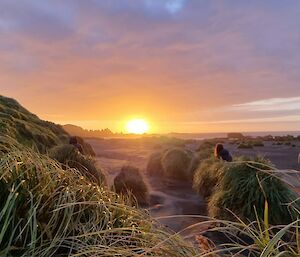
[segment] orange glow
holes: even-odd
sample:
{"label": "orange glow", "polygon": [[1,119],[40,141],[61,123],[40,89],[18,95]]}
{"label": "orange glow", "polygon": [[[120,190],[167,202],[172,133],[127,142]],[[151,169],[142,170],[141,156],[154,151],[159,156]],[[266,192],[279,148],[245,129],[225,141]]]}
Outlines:
{"label": "orange glow", "polygon": [[148,123],[145,120],[141,119],[135,119],[127,122],[126,127],[126,132],[133,134],[143,134],[149,131],[149,127]]}
{"label": "orange glow", "polygon": [[[49,0],[32,2],[25,10],[17,4],[9,4],[9,10],[0,22],[0,32],[4,35],[0,42],[0,94],[17,100],[30,111],[37,114],[40,118],[62,124],[74,124],[89,130],[99,130],[108,128],[115,133],[126,133],[126,122],[136,118],[146,118],[150,125],[149,133],[154,134],[174,132],[185,133],[243,131],[300,130],[300,95],[297,70],[300,66],[300,56],[296,55],[298,48],[297,36],[299,16],[294,6],[286,3],[281,19],[277,19],[281,6],[276,4],[268,6],[268,13],[262,12],[260,4],[216,4],[209,1],[205,4],[180,0],[156,1],[135,1],[134,5],[126,2],[121,4],[108,4],[104,1],[77,3],[79,1],[60,1],[58,5],[51,4]],[[0,8],[5,9],[7,4],[0,2]],[[226,29],[231,27],[234,21],[234,30]],[[197,15],[204,10],[205,16]],[[207,26],[211,22],[216,26]]]}

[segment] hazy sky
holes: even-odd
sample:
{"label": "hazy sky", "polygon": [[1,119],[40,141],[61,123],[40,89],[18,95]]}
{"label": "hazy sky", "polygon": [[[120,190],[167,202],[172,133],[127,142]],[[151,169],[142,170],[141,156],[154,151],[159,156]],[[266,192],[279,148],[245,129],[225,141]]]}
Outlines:
{"label": "hazy sky", "polygon": [[123,130],[123,122],[133,117],[141,117],[149,120],[154,132],[166,132],[171,131],[184,132],[225,131],[300,130],[300,0],[223,0],[82,0],[0,0],[0,94],[16,98],[27,108],[42,118],[62,123],[74,123],[90,129],[109,127],[115,131]]}

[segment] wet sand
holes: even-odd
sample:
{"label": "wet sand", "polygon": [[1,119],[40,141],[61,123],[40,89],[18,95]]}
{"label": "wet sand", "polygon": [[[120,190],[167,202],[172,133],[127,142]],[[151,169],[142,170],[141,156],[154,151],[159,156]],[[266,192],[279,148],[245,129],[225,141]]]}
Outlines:
{"label": "wet sand", "polygon": [[204,220],[199,217],[194,216],[206,215],[206,204],[202,197],[197,195],[192,189],[192,184],[176,181],[161,182],[159,178],[149,178],[151,189],[151,194],[153,199],[158,199],[158,203],[153,202],[150,212],[151,216],[159,220],[163,224],[172,230],[178,232],[191,226]]}

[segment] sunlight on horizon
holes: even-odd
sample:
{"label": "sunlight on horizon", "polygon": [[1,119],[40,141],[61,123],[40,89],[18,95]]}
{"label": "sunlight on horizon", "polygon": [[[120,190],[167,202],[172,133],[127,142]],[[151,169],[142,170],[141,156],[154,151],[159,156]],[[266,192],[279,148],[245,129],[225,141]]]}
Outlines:
{"label": "sunlight on horizon", "polygon": [[135,119],[128,121],[126,124],[126,132],[132,134],[143,134],[148,132],[149,130],[149,126],[148,122],[143,119]]}

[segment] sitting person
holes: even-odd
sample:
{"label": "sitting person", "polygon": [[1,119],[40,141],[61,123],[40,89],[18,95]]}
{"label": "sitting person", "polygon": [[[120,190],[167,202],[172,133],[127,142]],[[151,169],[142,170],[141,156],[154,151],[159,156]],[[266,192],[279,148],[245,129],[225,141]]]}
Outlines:
{"label": "sitting person", "polygon": [[219,144],[216,144],[214,153],[216,158],[218,158],[228,162],[232,162],[232,157],[228,150],[225,149],[222,144],[218,143]]}
{"label": "sitting person", "polygon": [[83,148],[81,144],[79,143],[78,142],[78,141],[76,136],[72,136],[69,141],[70,144],[76,147],[81,154],[84,154]]}

